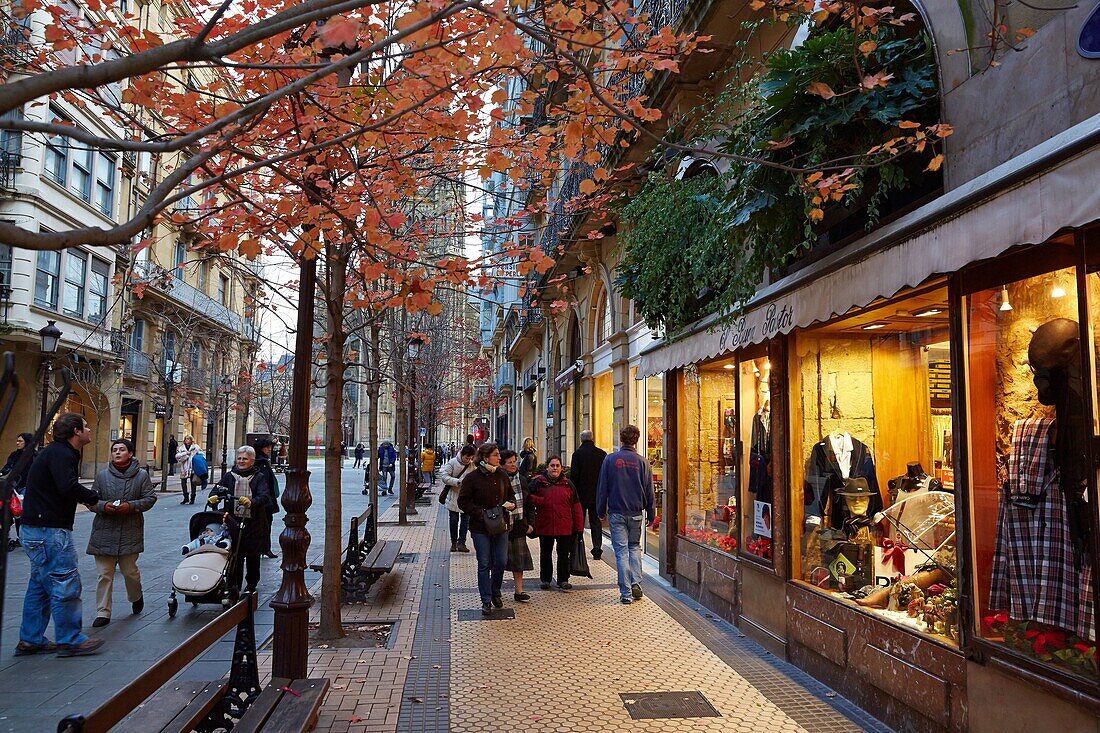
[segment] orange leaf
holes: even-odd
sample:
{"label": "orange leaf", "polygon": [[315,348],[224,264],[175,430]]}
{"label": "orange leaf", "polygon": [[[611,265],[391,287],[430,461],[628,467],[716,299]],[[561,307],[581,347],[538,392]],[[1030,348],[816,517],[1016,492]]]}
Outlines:
{"label": "orange leaf", "polygon": [[597,187],[594,181],[590,179],[585,179],[580,183],[579,188],[581,195],[590,195],[596,191]]}
{"label": "orange leaf", "polygon": [[871,39],[860,44],[859,49],[864,55],[868,55],[874,51],[877,47],[877,43]]}
{"label": "orange leaf", "polygon": [[920,123],[905,120],[898,123],[898,127],[904,129],[911,129],[920,127]]}
{"label": "orange leaf", "polygon": [[827,100],[836,96],[836,94],[828,85],[823,82],[812,82],[807,87],[807,92],[821,97]]}
{"label": "orange leaf", "polygon": [[931,171],[935,171],[939,170],[942,165],[944,161],[944,154],[938,154],[929,161],[926,170]]}

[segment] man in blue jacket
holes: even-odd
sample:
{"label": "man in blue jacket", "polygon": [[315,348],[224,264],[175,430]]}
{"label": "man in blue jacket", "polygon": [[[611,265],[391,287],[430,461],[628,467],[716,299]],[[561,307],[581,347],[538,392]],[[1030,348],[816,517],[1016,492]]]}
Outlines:
{"label": "man in blue jacket", "polygon": [[[65,413],[58,417],[53,426],[53,442],[39,453],[27,473],[21,536],[23,546],[30,560],[31,570],[24,602],[20,638],[14,654],[20,656],[56,651],[61,658],[94,654],[104,641],[99,638],[90,638],[82,633],[81,594],[82,590],[77,555],[72,538],[77,503],[89,504],[99,502],[99,494],[80,485],[78,469],[82,449],[93,437],[85,419],[77,413]],[[57,643],[50,642],[43,634],[52,616]]]}
{"label": "man in blue jacket", "polygon": [[641,535],[643,515],[647,524],[655,520],[655,497],[651,470],[647,460],[638,454],[636,448],[640,435],[639,429],[633,425],[627,425],[620,432],[621,448],[606,457],[600,470],[597,489],[596,508],[600,519],[609,518],[612,545],[616,556],[620,601],[624,606],[642,598],[641,579]]}

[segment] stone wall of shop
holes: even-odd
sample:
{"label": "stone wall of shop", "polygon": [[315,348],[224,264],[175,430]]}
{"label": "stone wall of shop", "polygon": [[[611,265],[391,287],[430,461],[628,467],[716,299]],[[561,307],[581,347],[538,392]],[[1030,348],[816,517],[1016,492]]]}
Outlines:
{"label": "stone wall of shop", "polygon": [[735,624],[738,608],[738,585],[739,564],[734,556],[701,545],[681,537],[676,537],[675,586],[680,590],[730,622]]}
{"label": "stone wall of shop", "polygon": [[961,653],[921,635],[903,630],[794,582],[787,583],[787,630],[789,655],[792,662],[902,733],[961,733],[969,728],[965,661]]}

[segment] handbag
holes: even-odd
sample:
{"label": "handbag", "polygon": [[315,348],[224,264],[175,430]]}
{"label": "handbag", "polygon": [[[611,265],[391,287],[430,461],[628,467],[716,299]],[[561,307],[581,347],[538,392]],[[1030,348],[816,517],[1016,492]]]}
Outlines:
{"label": "handbag", "polygon": [[445,505],[447,496],[450,490],[450,487],[445,485],[439,494],[438,501],[441,505]]}
{"label": "handbag", "polygon": [[505,517],[510,516],[510,512],[506,512],[502,507],[498,506],[485,509],[483,513],[483,517],[486,534],[493,536],[501,535],[509,531],[509,524]]}
{"label": "handbag", "polygon": [[10,500],[9,504],[12,517],[17,518],[21,517],[23,512],[23,503],[19,494],[13,491]]}
{"label": "handbag", "polygon": [[570,575],[582,577],[593,578],[589,567],[587,558],[583,532],[577,532],[573,534],[573,542],[570,560]]}

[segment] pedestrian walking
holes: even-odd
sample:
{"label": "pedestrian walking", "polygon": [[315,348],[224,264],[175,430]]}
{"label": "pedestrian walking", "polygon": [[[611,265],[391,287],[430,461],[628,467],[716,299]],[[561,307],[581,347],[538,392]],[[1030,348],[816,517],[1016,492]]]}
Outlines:
{"label": "pedestrian walking", "polygon": [[589,525],[592,541],[591,553],[594,560],[600,560],[602,556],[603,526],[596,510],[596,497],[599,474],[607,453],[595,445],[592,430],[583,430],[580,435],[581,444],[572,454],[569,466],[569,475],[576,488],[582,508]]}
{"label": "pedestrian walking", "polygon": [[528,546],[528,537],[532,535],[534,530],[531,519],[534,515],[534,507],[531,502],[527,481],[518,471],[518,454],[512,450],[506,450],[501,453],[501,463],[510,482],[516,506],[511,513],[511,528],[509,532],[507,570],[512,572],[515,586],[514,601],[525,603],[530,601],[530,595],[523,590],[523,573],[534,570],[533,562]]}
{"label": "pedestrian walking", "polygon": [[175,466],[177,462],[176,456],[178,449],[178,443],[174,435],[171,435],[169,439],[167,448],[168,454],[167,454],[169,465],[168,475],[175,475]]}
{"label": "pedestrian walking", "polygon": [[[77,552],[71,539],[77,503],[91,504],[99,501],[98,492],[83,487],[79,481],[80,450],[92,440],[90,429],[82,416],[75,413],[64,413],[56,419],[52,430],[53,442],[37,455],[27,475],[22,522],[22,543],[30,561],[30,575],[24,602],[16,656],[56,651],[60,658],[95,654],[104,640],[90,638],[82,633],[81,604],[81,586]],[[48,641],[44,634],[52,616],[57,642]]]}
{"label": "pedestrian walking", "polygon": [[[34,442],[34,435],[28,432],[19,434],[16,438],[15,443],[16,448],[9,456],[0,472],[0,476],[7,476],[9,480],[9,486],[21,505],[25,497],[25,488],[26,478],[31,463],[27,463],[18,475],[11,475],[27,450],[31,451],[32,459],[36,452]],[[16,538],[7,538],[9,552],[20,545],[20,535],[21,517],[13,516]]]}
{"label": "pedestrian walking", "polygon": [[556,544],[557,558],[557,587],[562,590],[569,590],[573,587],[569,581],[574,533],[583,532],[583,516],[575,487],[564,474],[560,456],[551,456],[548,461],[544,472],[536,475],[529,483],[531,501],[535,508],[535,528],[540,544],[540,587],[545,590],[550,588],[554,570],[553,551]]}
{"label": "pedestrian walking", "polygon": [[393,485],[395,481],[396,474],[397,452],[392,443],[388,441],[384,441],[379,445],[378,452],[380,489],[383,481],[387,482],[385,491],[379,493],[387,493],[393,496]]}
{"label": "pedestrian walking", "polygon": [[420,454],[420,461],[421,479],[423,483],[427,483],[429,486],[434,485],[434,473],[436,457],[435,450],[425,445]]}
{"label": "pedestrian walking", "polygon": [[647,523],[652,524],[655,518],[655,496],[651,470],[648,461],[637,452],[636,447],[641,432],[635,425],[627,425],[620,432],[621,447],[605,459],[599,475],[597,491],[597,510],[601,518],[608,517],[612,544],[616,558],[618,587],[621,603],[626,604],[642,599],[641,578],[641,537],[643,514]]}
{"label": "pedestrian walking", "polygon": [[529,482],[538,467],[538,454],[532,437],[526,437],[523,442],[521,450],[519,454],[519,471]]}
{"label": "pedestrian walking", "polygon": [[234,506],[228,517],[228,524],[238,560],[231,569],[231,586],[240,589],[243,574],[246,585],[245,592],[255,592],[260,578],[260,559],[266,543],[270,543],[271,516],[276,508],[273,492],[267,473],[257,470],[255,449],[248,445],[237,448],[234,468],[229,472],[212,488],[208,503],[215,505],[231,497],[239,497],[240,507]]}
{"label": "pedestrian walking", "polygon": [[[254,444],[256,452],[256,463],[257,471],[265,474],[275,500],[271,514],[272,518],[278,511],[278,500],[280,493],[278,480],[271,463],[272,454],[275,443],[270,437],[264,436],[257,439]],[[273,553],[270,526],[265,536],[265,543],[260,556],[271,559],[277,559],[278,555]],[[269,524],[273,524],[272,520]]]}
{"label": "pedestrian walking", "polygon": [[98,579],[96,592],[97,614],[92,627],[103,627],[109,623],[112,615],[113,584],[116,566],[123,576],[128,600],[134,615],[140,614],[144,607],[141,577],[137,562],[139,556],[144,550],[144,513],[154,506],[156,498],[150,474],[136,461],[134,444],[130,440],[120,438],[112,441],[110,463],[96,475],[92,488],[99,493],[100,501],[88,507],[95,513],[86,553],[95,557]]}
{"label": "pedestrian walking", "polygon": [[495,443],[485,442],[477,450],[477,466],[462,479],[458,500],[459,508],[470,517],[470,529],[478,565],[477,577],[483,615],[491,615],[493,607],[503,608],[501,589],[508,556],[508,516],[517,507],[510,480],[500,466],[501,454]]}
{"label": "pedestrian walking", "polygon": [[[191,460],[191,466],[194,478],[200,485],[201,491],[205,493],[208,485],[209,477],[209,466],[204,453],[200,447]],[[194,484],[192,484],[193,493],[191,503],[194,503]]]}
{"label": "pedestrian walking", "polygon": [[471,445],[463,447],[457,456],[448,461],[441,471],[441,477],[445,487],[440,495],[440,502],[444,504],[449,512],[451,544],[451,552],[470,552],[465,542],[469,525],[469,516],[461,511],[458,502],[458,495],[462,480],[473,469],[474,457],[478,451]]}
{"label": "pedestrian walking", "polygon": [[176,460],[179,464],[179,474],[181,481],[183,496],[181,504],[194,504],[198,479],[194,473],[193,458],[200,451],[192,435],[185,435],[183,446],[179,448],[175,454]]}
{"label": "pedestrian walking", "polygon": [[365,446],[362,442],[358,442],[354,450],[354,454],[355,460],[353,466],[355,468],[361,467],[365,452]]}

